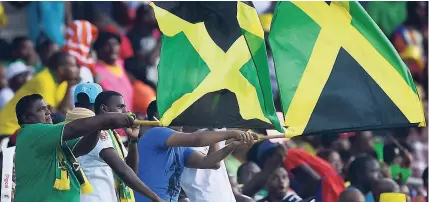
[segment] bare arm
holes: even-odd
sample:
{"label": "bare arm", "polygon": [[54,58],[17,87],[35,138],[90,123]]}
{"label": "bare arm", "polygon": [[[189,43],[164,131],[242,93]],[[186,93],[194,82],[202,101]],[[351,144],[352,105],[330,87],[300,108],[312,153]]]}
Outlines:
{"label": "bare arm", "polygon": [[203,154],[199,152],[193,152],[186,164],[186,167],[190,168],[207,169],[219,169],[220,167],[220,161],[222,160],[231,153],[235,149],[236,145],[234,144],[230,144],[220,150],[206,156]]}
{"label": "bare arm", "polygon": [[67,84],[67,90],[65,95],[63,99],[56,110],[57,111],[59,111],[65,113],[69,110],[73,108],[74,105],[73,104],[70,98],[71,93],[72,95],[72,90],[71,88],[72,84]]}
{"label": "bare arm", "polygon": [[[207,155],[211,155],[211,154],[216,152],[220,150],[220,146],[219,143],[215,143],[215,144],[210,145],[209,150],[207,154]],[[220,167],[220,162],[217,162],[215,166],[213,167],[218,168]]]}
{"label": "bare arm", "polygon": [[176,132],[168,138],[165,144],[168,147],[181,147],[179,146],[188,147],[199,147],[211,145],[218,142],[229,139],[233,138],[238,139],[240,138],[241,131],[217,131],[219,132],[213,131],[198,131],[200,132],[188,133],[190,134]]}
{"label": "bare arm", "polygon": [[63,137],[62,137],[65,141],[96,133],[95,132],[102,130],[114,129],[119,128],[129,127],[134,124],[134,119],[126,114],[118,113],[109,113],[105,114],[99,115],[92,117],[75,120],[65,125],[63,131]]}
{"label": "bare arm", "polygon": [[140,193],[149,198],[153,201],[161,201],[161,199],[141,181],[131,168],[117,155],[116,151],[112,148],[104,148],[100,153],[100,157],[111,167],[114,172],[120,179],[124,181],[124,183],[132,189]]}
{"label": "bare arm", "polygon": [[278,167],[282,166],[283,160],[285,156],[285,152],[283,148],[278,146],[277,151],[273,156],[268,158],[265,162],[262,171],[258,173],[246,184],[244,186],[242,189],[242,193],[248,196],[252,197],[260,190],[266,185],[267,181],[271,175]]}
{"label": "bare arm", "polygon": [[138,151],[137,142],[130,142],[128,146],[128,155],[126,158],[126,164],[136,173],[138,172],[139,156]]}
{"label": "bare arm", "polygon": [[220,150],[210,154],[206,156],[199,152],[194,152],[188,160],[186,166],[190,168],[209,169],[216,169],[220,168],[220,166],[219,162],[221,161],[229,155],[235,148],[243,146],[247,146],[249,147],[253,145],[254,141],[254,137],[249,133],[241,133],[242,138],[239,139],[242,141],[235,141],[229,144]]}

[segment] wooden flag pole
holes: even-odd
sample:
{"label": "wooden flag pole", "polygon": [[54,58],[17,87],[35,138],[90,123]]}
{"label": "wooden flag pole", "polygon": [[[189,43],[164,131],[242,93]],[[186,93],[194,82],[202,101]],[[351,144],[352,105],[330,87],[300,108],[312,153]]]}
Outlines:
{"label": "wooden flag pole", "polygon": [[286,138],[284,134],[280,134],[282,135],[277,135],[263,136],[259,136],[259,141],[261,141],[271,139],[282,138]]}
{"label": "wooden flag pole", "polygon": [[133,122],[137,125],[150,126],[161,126],[161,123],[158,121],[141,120],[136,120]]}
{"label": "wooden flag pole", "polygon": [[[133,122],[137,125],[150,126],[161,126],[161,125],[160,121],[156,121],[142,120],[136,120]],[[285,138],[285,135],[283,134],[279,134],[281,135],[262,136],[259,136],[259,141],[267,140],[268,139]]]}

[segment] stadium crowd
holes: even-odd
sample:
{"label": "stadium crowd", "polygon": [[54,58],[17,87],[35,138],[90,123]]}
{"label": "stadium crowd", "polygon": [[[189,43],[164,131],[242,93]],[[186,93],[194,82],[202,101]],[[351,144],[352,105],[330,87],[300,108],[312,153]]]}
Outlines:
{"label": "stadium crowd", "polygon": [[[343,202],[380,202],[384,193],[405,193],[408,202],[427,202],[428,158],[428,128],[403,128],[387,130],[327,134],[254,142],[254,134],[269,135],[270,131],[253,130],[253,133],[215,129],[183,128],[181,133],[167,128],[134,127],[133,119],[156,119],[156,102],[157,65],[160,53],[161,37],[153,11],[146,2],[2,2],[0,16],[1,32],[10,32],[6,21],[12,22],[11,13],[25,10],[26,34],[0,39],[0,132],[2,149],[17,145],[15,161],[17,176],[13,179],[15,200],[19,202],[74,201],[138,201],[222,202],[243,201],[274,202],[286,201]],[[428,40],[428,2],[362,2],[363,6],[390,40],[410,70],[419,92],[427,118]],[[264,29],[268,35],[275,2],[255,2]],[[276,106],[280,112],[278,91],[271,54],[269,53],[272,87]],[[76,162],[79,167],[68,173],[64,162]],[[56,150],[58,146],[75,155]],[[37,138],[24,138],[37,133]]]}

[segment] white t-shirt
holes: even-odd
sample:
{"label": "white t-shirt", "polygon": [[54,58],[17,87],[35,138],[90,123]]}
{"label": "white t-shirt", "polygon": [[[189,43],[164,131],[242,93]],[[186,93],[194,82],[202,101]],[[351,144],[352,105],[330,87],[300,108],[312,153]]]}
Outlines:
{"label": "white t-shirt", "polygon": [[0,109],[2,109],[14,96],[14,92],[8,87],[6,87],[0,90]]}
{"label": "white t-shirt", "polygon": [[118,200],[116,194],[114,176],[112,169],[109,167],[99,155],[101,151],[106,148],[114,148],[113,143],[109,135],[106,131],[101,131],[100,137],[98,142],[93,150],[87,154],[77,158],[87,178],[92,186],[94,190],[90,194],[81,195],[80,200],[82,202],[93,202],[97,201],[104,202],[117,202]]}
{"label": "white t-shirt", "polygon": [[[236,202],[229,180],[224,161],[219,162],[221,166],[218,170],[210,169],[200,169],[184,168],[181,178],[181,185],[186,194],[191,202]],[[195,150],[207,155],[209,148],[208,146],[204,147],[194,147]],[[222,149],[225,145],[225,141],[218,143]]]}

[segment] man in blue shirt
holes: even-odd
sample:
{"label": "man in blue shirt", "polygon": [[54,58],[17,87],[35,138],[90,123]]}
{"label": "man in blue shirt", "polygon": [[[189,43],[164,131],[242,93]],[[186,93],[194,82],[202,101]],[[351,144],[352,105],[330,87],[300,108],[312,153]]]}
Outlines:
{"label": "man in blue shirt", "polygon": [[[186,133],[178,132],[166,127],[157,127],[149,129],[145,132],[138,144],[138,148],[140,156],[138,175],[141,180],[162,199],[168,202],[177,202],[181,188],[180,185],[180,178],[183,171],[184,167],[202,169],[219,169],[218,163],[231,153],[235,148],[245,146],[250,147],[258,137],[247,132],[235,131],[202,131],[191,133]],[[222,149],[206,156],[199,152],[195,152],[191,147],[199,147],[211,145],[217,142],[230,139],[234,140]],[[157,116],[157,111],[156,100],[149,105],[147,112],[149,119],[152,120]],[[136,193],[135,197],[137,202],[151,202],[148,198]]]}

